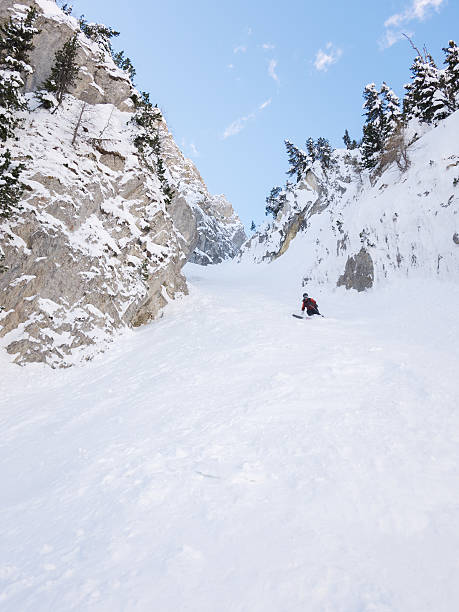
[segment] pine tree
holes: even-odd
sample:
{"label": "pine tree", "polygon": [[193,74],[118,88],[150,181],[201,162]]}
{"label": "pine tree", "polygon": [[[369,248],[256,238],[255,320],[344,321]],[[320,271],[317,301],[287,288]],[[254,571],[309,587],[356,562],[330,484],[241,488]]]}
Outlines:
{"label": "pine tree", "polygon": [[24,188],[19,176],[25,166],[12,161],[11,151],[4,144],[10,138],[15,137],[15,132],[21,121],[18,112],[27,110],[27,102],[21,91],[24,84],[23,77],[24,73],[31,73],[32,69],[28,63],[29,59],[28,54],[33,48],[33,36],[39,32],[33,25],[37,14],[35,9],[29,8],[25,17],[11,17],[7,23],[0,26],[0,218],[7,218],[17,209]]}
{"label": "pine tree", "polygon": [[348,130],[346,129],[343,137],[343,141],[345,145],[347,150],[350,150],[351,148],[351,139]]}
{"label": "pine tree", "polygon": [[384,109],[382,101],[374,83],[370,83],[364,89],[363,96],[365,101],[363,107],[366,120],[363,128],[362,151],[363,164],[365,168],[370,169],[374,168],[377,164],[384,146],[386,131],[386,121],[384,113]]}
{"label": "pine tree", "polygon": [[296,175],[297,179],[298,183],[311,164],[311,160],[309,156],[303,151],[297,147],[289,140],[284,140],[288,156],[289,169],[286,173],[290,176]]}
{"label": "pine tree", "polygon": [[306,150],[312,162],[316,161],[316,152],[317,154],[316,148],[316,144],[313,138],[309,137],[306,142]]}
{"label": "pine tree", "polygon": [[286,195],[283,191],[281,187],[273,187],[269,195],[266,199],[266,204],[265,211],[265,215],[272,214],[274,218],[275,218],[286,202]]}
{"label": "pine tree", "polygon": [[328,140],[322,137],[317,140],[316,147],[316,152],[317,158],[321,163],[322,167],[327,169],[331,166],[333,150]]}
{"label": "pine tree", "polygon": [[13,163],[10,150],[0,150],[0,218],[9,218],[13,212],[18,210],[18,204],[22,196],[24,187],[20,180],[20,175],[24,167],[22,164]]}
{"label": "pine tree", "polygon": [[386,139],[396,132],[401,122],[400,100],[393,90],[383,81],[380,92],[382,99],[384,119],[384,137]]}
{"label": "pine tree", "polygon": [[414,60],[411,68],[412,78],[411,83],[405,85],[406,94],[403,103],[403,113],[405,122],[412,118],[416,118],[420,121],[428,124],[433,123],[448,116],[448,100],[445,92],[446,86],[444,80],[444,75],[438,69],[431,55],[425,50],[424,56],[418,55]]}
{"label": "pine tree", "polygon": [[253,233],[256,229],[256,226],[254,221],[252,219],[251,227],[252,228],[250,228]]}
{"label": "pine tree", "polygon": [[43,83],[42,88],[36,95],[44,107],[49,109],[54,108],[53,112],[55,112],[62,102],[65,95],[69,93],[70,88],[74,86],[76,82],[79,69],[76,59],[78,47],[78,35],[76,34],[71,38],[55,53],[55,62],[52,68],[50,77]]}
{"label": "pine tree", "polygon": [[343,137],[343,141],[348,151],[349,150],[353,150],[357,148],[358,144],[356,140],[354,139],[351,140],[348,130],[346,129]]}
{"label": "pine tree", "polygon": [[459,109],[459,48],[453,40],[449,40],[449,46],[443,49],[446,56],[444,63],[446,64],[445,75],[445,83],[447,95],[448,105],[450,112],[453,112]]}
{"label": "pine tree", "polygon": [[33,48],[32,38],[39,31],[33,26],[37,13],[35,9],[29,9],[25,18],[10,18],[8,22],[0,27],[0,141],[4,141],[8,138],[13,136],[16,128],[20,122],[16,112],[27,110],[27,102],[21,91],[24,85],[23,76],[32,72],[32,69],[28,63],[29,59],[28,54]]}
{"label": "pine tree", "polygon": [[111,43],[111,39],[119,36],[120,32],[116,31],[112,28],[103,24],[93,23],[88,23],[83,14],[79,20],[80,30],[89,38],[98,44],[101,49],[113,56],[113,51]]}
{"label": "pine tree", "polygon": [[124,51],[122,51],[113,54],[113,59],[116,65],[122,70],[128,73],[132,83],[135,76],[136,71],[130,59],[124,56]]}

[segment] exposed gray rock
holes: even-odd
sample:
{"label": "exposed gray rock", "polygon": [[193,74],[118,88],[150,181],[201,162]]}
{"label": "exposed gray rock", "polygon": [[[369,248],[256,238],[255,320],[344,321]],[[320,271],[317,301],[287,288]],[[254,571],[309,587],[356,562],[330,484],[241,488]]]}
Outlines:
{"label": "exposed gray rock", "polygon": [[337,282],[337,286],[344,286],[348,289],[355,289],[360,292],[370,288],[373,286],[374,278],[374,267],[372,259],[369,253],[362,247],[360,251],[353,256],[349,257],[346,263],[344,274],[340,276]]}
{"label": "exposed gray rock", "polygon": [[459,235],[456,231],[453,236],[453,241],[454,243],[459,245]]}
{"label": "exposed gray rock", "polygon": [[[0,225],[0,342],[18,363],[45,362],[53,366],[67,366],[82,358],[87,359],[97,352],[122,328],[141,325],[155,318],[168,301],[188,291],[181,270],[200,240],[212,263],[233,255],[241,240],[242,225],[228,202],[220,196],[211,196],[194,165],[178,149],[164,121],[159,124],[162,151],[169,180],[177,195],[168,207],[153,165],[142,160],[133,144],[137,128],[132,122],[132,106],[129,99],[133,89],[129,79],[97,45],[79,34],[80,78],[76,87],[54,115],[41,108],[24,114],[24,124],[16,139],[9,143],[14,158],[24,162],[26,169],[21,177],[26,186],[21,212]],[[36,6],[40,14],[36,25],[42,31],[35,39],[31,62],[35,72],[27,81],[27,91],[33,91],[49,74],[55,52],[77,30],[76,20],[63,14],[52,0],[25,0],[22,5],[9,0],[0,4],[0,19],[10,14],[11,10],[24,12],[24,6]]]}

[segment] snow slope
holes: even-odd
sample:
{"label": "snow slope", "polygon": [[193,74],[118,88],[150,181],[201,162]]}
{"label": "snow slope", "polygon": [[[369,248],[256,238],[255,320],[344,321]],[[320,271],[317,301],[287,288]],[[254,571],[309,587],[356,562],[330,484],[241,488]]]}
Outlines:
{"label": "snow slope", "polygon": [[128,331],[109,352],[85,366],[56,371],[37,364],[23,369],[6,362],[0,363],[0,480],[0,609],[7,611],[200,611],[277,612],[281,611],[450,612],[459,609],[459,415],[457,410],[459,358],[458,285],[412,280],[361,294],[340,289],[332,293],[323,287],[314,294],[327,318],[302,321],[290,317],[299,302],[298,287],[303,265],[292,249],[271,265],[238,265],[233,262],[206,268],[187,264],[190,296],[168,306],[164,318],[136,331]]}
{"label": "snow slope", "polygon": [[287,203],[270,223],[266,222],[242,248],[242,258],[251,261],[270,260],[282,254],[296,242],[301,242],[301,254],[305,284],[341,284],[349,260],[364,250],[371,264],[371,285],[382,286],[393,279],[429,277],[458,282],[459,275],[459,110],[435,127],[411,121],[405,133],[405,141],[410,144],[407,149],[410,166],[402,172],[395,162],[372,174],[358,169],[356,162],[359,158],[359,151],[335,150],[333,166],[325,172],[316,161],[312,172],[286,193]]}

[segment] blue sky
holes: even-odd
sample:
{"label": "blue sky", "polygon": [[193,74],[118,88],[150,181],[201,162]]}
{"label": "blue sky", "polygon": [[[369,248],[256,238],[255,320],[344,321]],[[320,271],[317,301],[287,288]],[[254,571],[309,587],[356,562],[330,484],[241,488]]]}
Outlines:
{"label": "blue sky", "polygon": [[413,52],[401,33],[408,33],[419,47],[426,45],[439,64],[443,62],[442,49],[450,39],[459,40],[459,0],[317,0],[265,1],[167,0],[162,2],[113,0],[74,0],[74,15],[84,14],[89,21],[101,21],[122,32],[114,44],[115,50],[124,49],[137,70],[136,83],[139,89],[150,92],[152,101],[162,108],[173,135],[185,154],[195,162],[212,193],[225,193],[246,225],[264,220],[265,198],[271,187],[285,183],[287,166],[283,141],[285,137],[302,146],[308,136],[328,138],[333,146],[342,146],[342,135],[347,127],[352,137],[360,137],[362,122],[362,91],[366,83],[386,81],[401,97],[404,83],[409,81]]}

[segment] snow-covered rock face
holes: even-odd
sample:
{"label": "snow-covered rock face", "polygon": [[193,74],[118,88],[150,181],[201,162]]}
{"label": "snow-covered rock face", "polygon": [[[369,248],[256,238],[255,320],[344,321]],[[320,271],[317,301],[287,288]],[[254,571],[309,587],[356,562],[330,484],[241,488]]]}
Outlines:
{"label": "snow-covered rock face", "polygon": [[[242,247],[240,258],[257,262],[274,260],[293,248],[292,256],[303,261],[303,285],[331,284],[361,291],[395,276],[427,276],[459,280],[459,205],[459,111],[433,128],[424,128],[425,133],[408,147],[409,168],[403,172],[394,162],[372,177],[357,168],[358,151],[335,151],[336,165],[324,172],[317,162],[311,172],[287,194],[287,202],[274,221],[267,223]],[[412,140],[415,127],[419,133],[419,125],[413,125],[407,130],[406,139]]]}
{"label": "snow-covered rock face", "polygon": [[[188,291],[180,269],[189,258],[215,263],[233,255],[245,237],[241,223],[229,204],[220,196],[211,196],[194,165],[182,155],[163,120],[159,122],[163,156],[169,181],[176,194],[171,204],[166,205],[160,182],[152,167],[143,164],[133,143],[137,128],[133,123],[132,86],[128,78],[98,46],[81,36],[78,60],[82,65],[76,87],[55,114],[40,108],[24,114],[24,125],[18,133],[18,140],[7,144],[15,157],[27,166],[21,177],[26,186],[21,212],[0,223],[0,341],[17,363],[43,361],[54,366],[65,366],[98,352],[117,331],[126,326],[137,326],[152,320],[169,300]],[[30,57],[34,72],[26,86],[30,92],[48,76],[57,49],[72,36],[77,27],[76,19],[65,15],[52,0],[36,0],[22,3],[1,2],[0,19],[5,18],[12,10],[24,12],[26,6],[36,6],[39,12],[36,26],[42,31],[34,40],[35,48]],[[192,254],[197,244],[199,248],[197,258]],[[36,105],[31,94],[30,107]]]}

